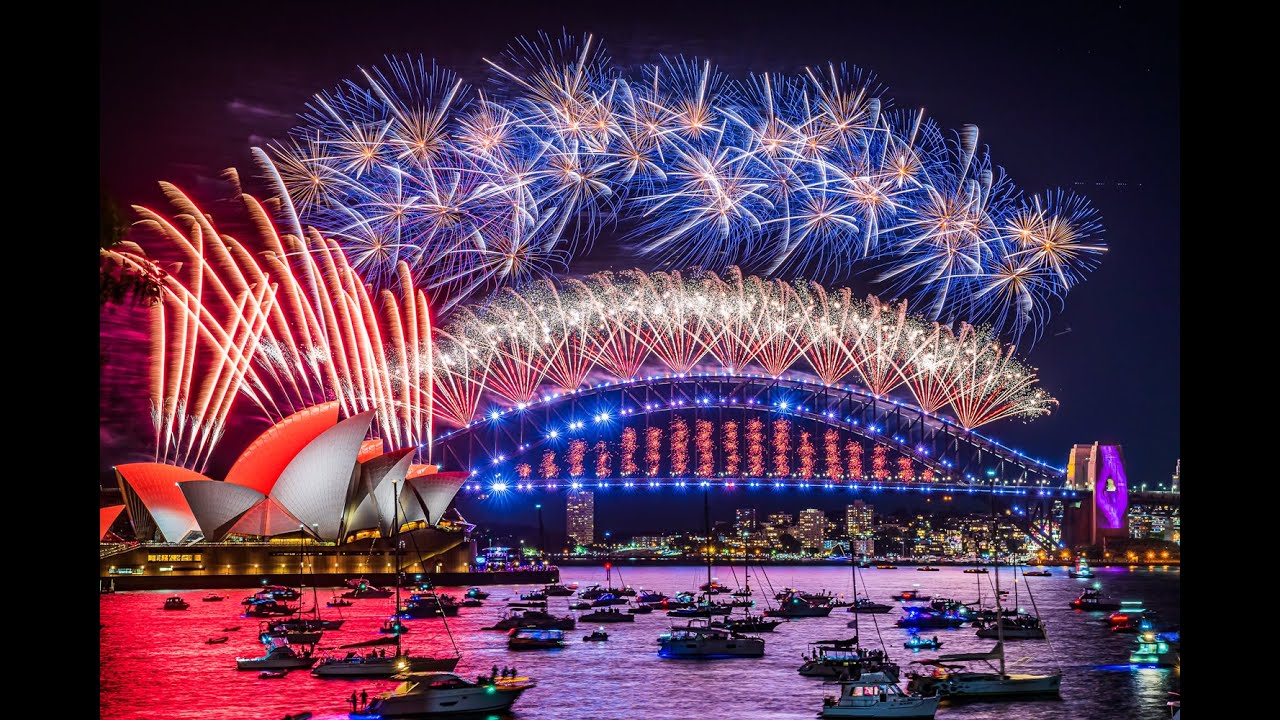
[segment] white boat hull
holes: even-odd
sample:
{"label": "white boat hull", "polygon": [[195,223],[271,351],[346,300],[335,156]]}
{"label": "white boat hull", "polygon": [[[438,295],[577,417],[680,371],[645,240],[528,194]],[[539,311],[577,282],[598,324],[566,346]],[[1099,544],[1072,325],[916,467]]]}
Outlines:
{"label": "white boat hull", "polygon": [[525,688],[515,689],[497,689],[481,687],[432,690],[427,692],[381,698],[372,701],[365,714],[383,718],[430,718],[486,712],[501,712],[511,708]]}
{"label": "white boat hull", "polygon": [[939,697],[919,698],[901,698],[891,697],[882,703],[877,697],[843,699],[841,704],[824,707],[821,717],[826,718],[934,718],[940,701]]}

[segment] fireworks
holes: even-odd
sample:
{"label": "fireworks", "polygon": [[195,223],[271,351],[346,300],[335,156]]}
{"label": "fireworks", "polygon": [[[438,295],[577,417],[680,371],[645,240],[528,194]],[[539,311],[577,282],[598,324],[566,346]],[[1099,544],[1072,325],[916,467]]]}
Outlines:
{"label": "fireworks", "polygon": [[[963,324],[957,329],[912,317],[905,302],[886,304],[873,296],[857,301],[849,289],[829,290],[813,282],[790,284],[743,275],[736,267],[721,275],[629,272],[596,274],[561,285],[539,281],[518,292],[505,288],[487,306],[462,306],[439,335],[436,397],[439,418],[464,426],[485,391],[516,407],[548,394],[547,385],[569,392],[578,389],[593,372],[627,380],[649,365],[676,375],[701,367],[732,373],[760,371],[775,377],[791,371],[812,372],[829,384],[853,382],[882,397],[905,390],[925,412],[950,411],[964,428],[973,428],[1006,417],[1033,418],[1048,413],[1055,401],[1037,387],[1034,371],[1014,358],[1012,347],[1001,345],[991,332]],[[463,362],[474,371],[469,376],[460,373]]]}
{"label": "fireworks", "polygon": [[[590,247],[604,227],[616,225],[640,253],[676,269],[698,265],[717,272],[735,264],[762,273],[842,280],[857,272],[886,283],[893,295],[912,295],[931,319],[962,320],[1036,338],[1050,311],[1094,267],[1104,250],[1097,216],[1083,198],[1057,191],[1028,197],[1016,189],[979,143],[977,128],[966,127],[951,139],[921,112],[888,111],[891,102],[869,74],[833,64],[791,76],[766,72],[743,79],[726,78],[709,62],[673,57],[634,70],[614,67],[596,37],[520,40],[503,57],[485,61],[493,71],[489,91],[476,91],[459,77],[422,59],[394,58],[314,97],[290,141],[272,147],[284,185],[303,219],[340,241],[354,264],[377,289],[397,283],[403,261],[440,310],[557,272]],[[781,337],[761,347],[790,351],[795,345]],[[570,366],[556,369],[570,383],[576,375]],[[763,365],[787,362],[766,353]]]}
{"label": "fireworks", "polygon": [[[375,409],[376,431],[392,448],[408,447],[430,442],[433,403],[431,318],[425,296],[408,284],[408,266],[398,266],[403,280],[398,296],[390,291],[375,293],[359,279],[338,245],[312,232],[303,237],[294,216],[286,214],[284,225],[299,233],[280,235],[261,204],[251,196],[239,195],[257,236],[253,251],[217,231],[211,219],[175,186],[161,182],[162,189],[180,214],[172,221],[151,210],[138,207],[140,232],[159,238],[160,256],[178,258],[174,273],[161,273],[161,298],[153,310],[151,384],[156,460],[201,469],[207,464],[237,395],[243,395],[272,423],[307,406],[337,399],[345,416]],[[480,393],[472,384],[449,375],[444,384],[450,409]],[[132,267],[152,273],[157,267],[135,243],[125,243],[116,256]]]}
{"label": "fireworks", "polygon": [[703,419],[698,419],[695,424],[695,446],[697,454],[697,476],[705,478],[713,475],[715,464],[715,458],[713,440],[714,429],[711,421]]}
{"label": "fireworks", "polygon": [[689,435],[688,424],[682,417],[678,416],[672,419],[670,429],[670,453],[671,475],[678,477],[688,476],[689,450],[688,445]]}
{"label": "fireworks", "polygon": [[577,479],[582,477],[584,473],[584,461],[587,448],[586,441],[581,439],[574,439],[569,443],[567,455],[568,471],[571,478]]}
{"label": "fireworks", "polygon": [[623,428],[620,442],[621,454],[621,476],[625,478],[634,476],[639,473],[639,468],[635,461],[635,455],[637,448],[637,435],[635,429],[631,427]]}

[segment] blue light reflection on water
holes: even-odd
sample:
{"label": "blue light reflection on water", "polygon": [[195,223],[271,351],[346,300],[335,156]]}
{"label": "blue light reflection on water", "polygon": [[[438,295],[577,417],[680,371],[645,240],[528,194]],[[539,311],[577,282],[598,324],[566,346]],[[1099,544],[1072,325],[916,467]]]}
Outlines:
{"label": "blue light reflection on water", "polygon": [[[539,683],[518,702],[513,720],[580,720],[634,716],[643,710],[677,718],[690,713],[770,720],[813,720],[829,687],[795,673],[808,641],[850,637],[850,614],[839,608],[828,617],[792,621],[767,634],[765,658],[681,662],[659,658],[656,637],[680,621],[657,612],[609,628],[609,642],[584,644],[579,638],[595,628],[585,623],[565,635],[578,642],[557,653],[508,653],[505,633],[478,630],[499,618],[509,600],[531,588],[498,586],[482,608],[465,608],[449,623],[464,655],[457,672],[468,679],[511,663]],[[256,672],[236,672],[234,657],[262,655],[254,621],[239,618],[239,601],[249,590],[228,590],[226,602],[200,603],[207,591],[178,592],[192,604],[185,613],[160,610],[167,592],[122,592],[101,597],[101,701],[103,718],[165,718],[175,720],[236,720],[279,717],[307,710],[318,720],[346,719],[351,691],[367,690],[370,695],[395,687],[395,681],[320,680],[296,671],[283,680],[259,681]],[[1102,625],[1101,614],[1069,611],[1068,602],[1096,581],[1115,599],[1139,599],[1158,612],[1158,627],[1179,622],[1179,571],[1112,568],[1091,580],[1071,580],[1058,568],[1053,577],[1018,579],[1030,585],[1049,630],[1049,641],[1009,641],[1006,646],[1011,671],[1048,671],[1060,665],[1064,673],[1062,700],[1009,704],[979,703],[941,708],[938,718],[1043,720],[1088,717],[1166,719],[1167,692],[1178,689],[1177,670],[1134,668],[1124,664],[1135,642],[1132,634],[1111,633]],[[931,651],[915,654],[902,648],[910,633],[892,625],[901,612],[888,596],[918,584],[926,594],[973,601],[982,582],[984,599],[991,597],[991,575],[965,575],[956,567],[925,574],[904,566],[897,570],[862,570],[872,598],[896,606],[888,615],[860,616],[863,642],[880,639],[901,665],[934,656]],[[780,566],[765,568],[774,590],[789,586],[848,595],[851,589],[848,566]],[[705,582],[705,568],[684,566],[621,566],[626,584],[673,594]],[[390,611],[391,600],[365,600],[341,611],[347,621],[341,631],[326,633],[321,647],[369,639]],[[413,653],[453,654],[440,620],[412,620],[404,642]],[[994,642],[976,638],[971,627],[936,631],[948,652],[987,651]],[[604,583],[604,568],[563,568],[563,582]],[[716,578],[732,587],[742,568],[716,567]],[[752,583],[759,604],[769,583],[753,568]],[[553,598],[552,612],[566,615],[569,598]],[[206,638],[230,635],[227,644],[205,646]],[[1031,609],[1024,592],[1019,592],[1018,605]],[[238,632],[221,632],[224,626],[242,625]],[[322,604],[331,594],[322,588],[318,597]],[[444,590],[460,597],[462,588]],[[1005,569],[1001,586],[1009,587]]]}

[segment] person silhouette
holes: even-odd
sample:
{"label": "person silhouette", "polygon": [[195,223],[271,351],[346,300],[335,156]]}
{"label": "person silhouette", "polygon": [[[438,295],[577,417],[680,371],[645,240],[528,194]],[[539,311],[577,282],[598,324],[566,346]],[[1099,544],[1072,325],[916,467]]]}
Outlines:
{"label": "person silhouette", "polygon": [[360,700],[362,708],[368,708],[368,695],[367,690],[362,690],[360,694]]}
{"label": "person silhouette", "polygon": [[351,704],[353,713],[357,712],[357,705],[358,697],[355,691],[353,691],[350,697]]}

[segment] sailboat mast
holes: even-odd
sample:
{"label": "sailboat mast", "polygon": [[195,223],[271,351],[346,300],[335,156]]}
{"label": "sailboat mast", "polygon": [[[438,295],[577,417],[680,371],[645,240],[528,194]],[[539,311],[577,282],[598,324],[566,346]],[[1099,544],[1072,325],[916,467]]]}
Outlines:
{"label": "sailboat mast", "polygon": [[704,487],[704,525],[706,532],[706,536],[707,582],[706,599],[708,622],[710,619],[711,592],[712,574],[711,545],[712,541],[709,517],[709,487]]}
{"label": "sailboat mast", "polygon": [[393,480],[393,518],[391,532],[391,537],[393,548],[395,580],[396,584],[392,626],[395,631],[396,647],[396,656],[399,657],[402,653],[401,634],[398,627],[400,622],[399,613],[401,598],[400,568],[399,564],[400,560],[398,537],[398,503],[399,494],[397,485]]}
{"label": "sailboat mast", "polygon": [[996,606],[997,611],[996,615],[997,637],[1000,650],[999,658],[1001,679],[1005,677],[1005,661],[1003,645],[1004,636],[1003,633],[1003,613],[1001,599],[999,577],[999,549],[993,541],[993,546]]}

